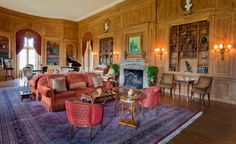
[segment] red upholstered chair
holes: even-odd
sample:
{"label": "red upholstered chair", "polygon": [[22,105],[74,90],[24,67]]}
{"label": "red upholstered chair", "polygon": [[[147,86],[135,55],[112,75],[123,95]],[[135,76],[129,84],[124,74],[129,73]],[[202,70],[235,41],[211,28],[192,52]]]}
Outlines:
{"label": "red upholstered chair", "polygon": [[144,108],[152,108],[152,109],[156,108],[156,110],[160,100],[160,90],[158,88],[154,87],[150,87],[148,88],[144,88],[142,95],[138,103],[141,105],[142,109],[142,114],[143,116]]}
{"label": "red upholstered chair", "polygon": [[72,138],[73,132],[73,126],[80,127],[90,127],[90,139],[92,139],[92,127],[97,125],[100,124],[102,129],[102,124],[104,113],[104,109],[103,105],[99,104],[96,104],[82,103],[78,101],[72,100],[67,100],[65,103],[68,120],[71,125],[70,135],[70,139]]}

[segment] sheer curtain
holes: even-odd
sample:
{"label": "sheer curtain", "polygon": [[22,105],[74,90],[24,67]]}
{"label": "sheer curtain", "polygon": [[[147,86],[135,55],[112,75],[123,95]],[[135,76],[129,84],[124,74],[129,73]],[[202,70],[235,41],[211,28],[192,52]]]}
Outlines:
{"label": "sheer curtain", "polygon": [[84,57],[85,70],[86,72],[90,72],[93,71],[93,53],[91,45],[91,41],[87,41],[87,44]]}

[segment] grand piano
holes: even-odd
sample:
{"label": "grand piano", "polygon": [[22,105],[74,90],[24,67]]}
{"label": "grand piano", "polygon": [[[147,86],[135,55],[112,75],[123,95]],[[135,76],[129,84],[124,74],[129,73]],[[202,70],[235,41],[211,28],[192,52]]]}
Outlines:
{"label": "grand piano", "polygon": [[70,63],[72,63],[72,67],[70,68],[75,69],[73,70],[78,72],[81,66],[82,65],[78,62],[73,60],[72,58],[68,57],[67,60],[68,65]]}

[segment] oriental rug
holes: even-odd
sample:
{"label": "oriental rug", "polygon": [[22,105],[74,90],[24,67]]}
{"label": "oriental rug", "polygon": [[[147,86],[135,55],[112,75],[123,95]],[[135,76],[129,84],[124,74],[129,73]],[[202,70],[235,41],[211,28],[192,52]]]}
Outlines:
{"label": "oriental rug", "polygon": [[119,103],[117,110],[114,112],[113,106],[114,102],[109,102],[104,105],[105,109],[105,114],[103,122],[104,128],[101,132],[100,126],[95,126],[93,129],[93,140],[90,142],[89,135],[89,128],[79,128],[71,141],[69,138],[69,132],[70,128],[65,111],[57,112],[49,112],[43,107],[39,101],[29,101],[25,100],[21,103],[19,96],[19,92],[17,87],[13,87],[11,88],[6,88],[0,89],[0,143],[7,144],[50,144],[82,143],[115,144],[141,144],[166,143],[179,133],[186,127],[192,123],[195,120],[201,116],[202,112],[195,111],[190,109],[162,103],[159,106],[156,114],[156,110],[146,110],[142,118],[141,113],[137,108],[137,120],[139,123],[139,128],[135,129],[131,127],[118,125],[118,119],[121,109]]}

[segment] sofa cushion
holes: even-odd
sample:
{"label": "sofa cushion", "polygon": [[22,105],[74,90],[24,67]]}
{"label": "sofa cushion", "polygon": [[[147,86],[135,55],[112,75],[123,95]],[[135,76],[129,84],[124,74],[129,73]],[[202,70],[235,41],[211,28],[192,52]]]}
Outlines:
{"label": "sofa cushion", "polygon": [[94,87],[94,83],[93,82],[92,77],[97,76],[101,76],[99,74],[93,73],[85,73],[87,82],[88,83],[88,87]]}
{"label": "sofa cushion", "polygon": [[86,82],[84,74],[80,73],[70,73],[66,75],[67,79],[69,84],[74,83],[82,82]]}
{"label": "sofa cushion", "polygon": [[86,88],[87,87],[85,82],[75,82],[77,83],[73,83],[69,84],[69,89],[72,90],[70,89],[82,88]]}
{"label": "sofa cushion", "polygon": [[49,86],[47,87],[52,88],[52,80],[54,79],[61,78],[65,79],[65,76],[61,75],[59,76],[48,76],[46,80],[47,85],[45,86]]}
{"label": "sofa cushion", "polygon": [[93,78],[92,76],[93,83],[95,88],[100,87],[104,86],[103,85],[103,78],[100,76],[94,76]]}
{"label": "sofa cushion", "polygon": [[50,78],[48,79],[49,83],[49,87],[56,91],[57,92],[67,91],[66,85],[66,81],[65,77],[60,77],[51,79]]}

